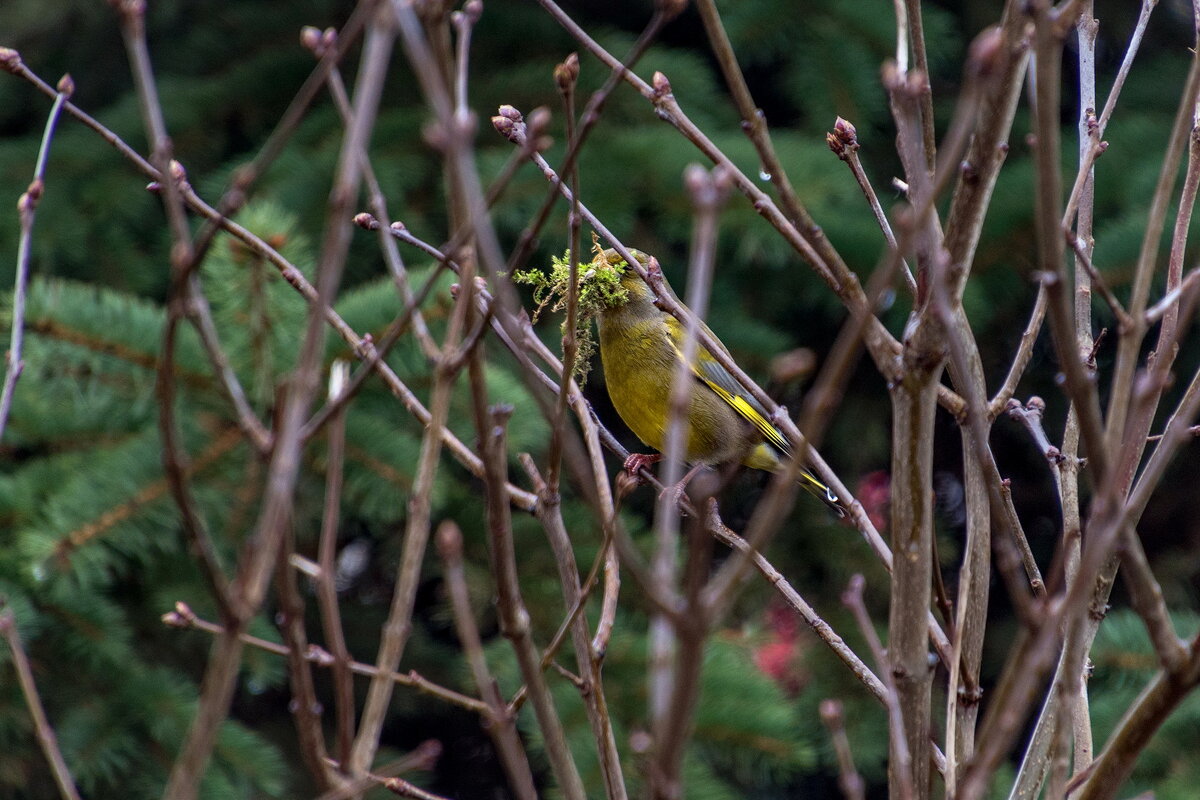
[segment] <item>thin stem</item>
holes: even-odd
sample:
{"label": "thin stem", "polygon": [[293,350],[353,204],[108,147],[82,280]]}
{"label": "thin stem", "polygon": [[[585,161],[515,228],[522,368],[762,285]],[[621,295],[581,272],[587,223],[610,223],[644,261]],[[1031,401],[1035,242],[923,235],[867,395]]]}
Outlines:
{"label": "thin stem", "polygon": [[[462,276],[462,288],[447,326],[430,400],[430,421],[423,438],[412,489],[409,498],[403,554],[397,570],[396,584],[376,661],[380,674],[395,671],[404,652],[411,629],[411,619],[431,526],[432,498],[442,444],[440,432],[448,423],[451,394],[458,373],[448,365],[452,354],[460,341],[471,310],[474,281],[473,272],[468,268]],[[372,683],[365,702],[358,734],[355,739],[351,759],[351,774],[361,774],[369,768],[379,744],[379,739],[391,698],[391,683],[377,678]]]}
{"label": "thin stem", "polygon": [[[489,711],[487,705],[478,699],[469,697],[428,680],[415,671],[382,673],[373,665],[352,661],[349,666],[351,671],[355,674],[374,678],[382,674],[388,680],[398,685],[411,688],[477,714],[486,715]],[[180,629],[194,629],[216,636],[221,636],[228,633],[223,626],[200,618],[184,603],[176,602],[174,610],[163,615],[162,622],[167,626]],[[286,657],[289,649],[284,645],[241,632],[238,637],[242,643],[256,649]],[[304,654],[305,659],[319,666],[328,668],[333,666],[334,658],[326,651],[314,645],[310,645]]]}
{"label": "thin stem", "polygon": [[80,795],[67,765],[57,744],[57,739],[41,702],[27,654],[22,644],[14,615],[10,608],[0,606],[0,636],[4,637],[12,655],[13,665],[17,675],[17,681],[29,711],[38,743],[49,765],[63,800],[80,800]]}
{"label": "thin stem", "polygon": [[[894,797],[898,800],[910,800],[917,796],[924,796],[925,790],[921,788],[921,795],[916,794],[912,756],[908,744],[911,739],[906,733],[906,725],[901,696],[892,677],[900,667],[894,660],[890,652],[885,652],[863,600],[863,588],[865,582],[861,575],[856,574],[851,579],[842,596],[842,602],[853,614],[861,633],[867,642],[876,663],[876,668],[886,687],[886,705],[892,761],[889,768],[889,784],[894,786]],[[926,732],[923,725],[919,727],[922,737]]]}
{"label": "thin stem", "polygon": [[473,616],[468,586],[463,564],[461,531],[452,521],[445,521],[437,528],[437,547],[445,568],[444,574],[458,638],[480,694],[491,711],[485,727],[494,744],[514,794],[523,800],[533,800],[537,795],[527,757],[516,728],[516,717],[510,714],[487,664],[480,635]]}
{"label": "thin stem", "polygon": [[[319,569],[316,592],[326,644],[333,656],[333,680],[337,757],[340,764],[348,764],[354,735],[355,703],[350,667],[351,659],[346,643],[337,599],[335,553],[338,540],[341,495],[344,475],[345,439],[345,410],[333,413],[328,429],[325,496],[318,550]],[[335,402],[346,390],[347,362],[337,360],[332,367],[328,393],[330,402]]]}
{"label": "thin stem", "polygon": [[73,89],[73,83],[67,75],[61,80],[44,128],[32,181],[18,200],[18,210],[20,230],[14,284],[10,344],[5,356],[5,376],[0,393],[0,441],[7,423],[17,382],[24,367],[22,356],[26,290],[29,279],[32,237],[37,207],[45,188],[45,169],[54,132],[64,106]]}
{"label": "thin stem", "polygon": [[820,717],[830,734],[839,768],[838,784],[846,800],[865,800],[865,783],[855,767],[852,752],[845,728],[843,706],[839,700],[827,699],[821,702],[819,709]]}

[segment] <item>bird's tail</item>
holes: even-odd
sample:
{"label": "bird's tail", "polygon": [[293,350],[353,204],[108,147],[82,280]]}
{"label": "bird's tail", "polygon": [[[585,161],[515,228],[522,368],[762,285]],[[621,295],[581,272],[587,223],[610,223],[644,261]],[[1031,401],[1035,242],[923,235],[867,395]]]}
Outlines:
{"label": "bird's tail", "polygon": [[847,514],[845,507],[833,490],[806,470],[801,470],[799,481],[802,487],[822,501],[840,518],[844,518]]}

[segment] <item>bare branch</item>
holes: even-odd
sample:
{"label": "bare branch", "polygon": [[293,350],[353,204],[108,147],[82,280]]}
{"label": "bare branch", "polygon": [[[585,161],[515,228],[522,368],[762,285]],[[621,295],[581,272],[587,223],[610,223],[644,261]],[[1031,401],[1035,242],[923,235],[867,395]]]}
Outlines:
{"label": "bare branch", "polygon": [[12,403],[16,385],[24,366],[22,355],[26,290],[29,277],[32,237],[37,208],[45,187],[45,169],[54,132],[63,107],[75,87],[69,75],[65,75],[59,83],[55,98],[44,127],[32,181],[18,200],[18,209],[20,232],[14,282],[10,344],[5,356],[5,376],[0,393],[0,440],[2,440]]}
{"label": "bare branch", "polygon": [[29,711],[38,743],[50,767],[51,772],[64,800],[81,800],[74,780],[58,746],[57,739],[40,700],[30,663],[21,641],[14,614],[4,601],[0,600],[0,634],[5,640],[11,652],[19,686]]}

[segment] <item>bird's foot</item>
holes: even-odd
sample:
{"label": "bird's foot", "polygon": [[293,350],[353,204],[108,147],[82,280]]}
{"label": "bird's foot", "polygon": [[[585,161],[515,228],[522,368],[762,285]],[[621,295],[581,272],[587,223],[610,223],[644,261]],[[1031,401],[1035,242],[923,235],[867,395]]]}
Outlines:
{"label": "bird's foot", "polygon": [[687,487],[692,480],[702,471],[707,468],[706,464],[700,463],[693,466],[682,478],[679,482],[671,486],[665,487],[659,495],[659,500],[669,497],[673,505],[678,505],[683,497]]}
{"label": "bird's foot", "polygon": [[643,454],[633,453],[626,458],[623,464],[623,469],[631,475],[635,477],[640,483],[644,483],[645,479],[641,477],[640,473],[643,468],[646,468],[662,459],[662,454]]}

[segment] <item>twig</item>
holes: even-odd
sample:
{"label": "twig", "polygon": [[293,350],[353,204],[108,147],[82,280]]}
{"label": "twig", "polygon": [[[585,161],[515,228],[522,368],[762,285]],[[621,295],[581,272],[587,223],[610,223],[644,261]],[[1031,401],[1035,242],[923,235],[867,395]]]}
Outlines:
{"label": "twig", "polygon": [[[373,787],[379,778],[389,778],[411,771],[428,771],[434,768],[443,751],[443,744],[438,739],[427,739],[416,748],[397,760],[376,769],[372,772],[359,778],[344,781],[342,785],[319,796],[316,800],[346,800],[360,795]],[[340,768],[342,763],[331,760],[331,765]]]}
{"label": "twig", "polygon": [[1039,264],[1048,293],[1048,313],[1055,350],[1064,379],[1063,386],[1078,415],[1082,440],[1089,456],[1090,474],[1096,483],[1107,477],[1109,466],[1096,387],[1087,374],[1075,342],[1073,303],[1066,293],[1068,281],[1063,253],[1064,243],[1058,222],[1062,213],[1062,184],[1059,160],[1059,131],[1057,111],[1060,89],[1061,57],[1063,38],[1045,3],[1035,5],[1034,11],[1037,72],[1035,79],[1036,102],[1036,214]]}
{"label": "twig", "polygon": [[[834,130],[826,135],[826,141],[832,152],[849,167],[868,203],[890,249],[894,251],[900,250],[891,226],[866,173],[862,166],[858,152],[860,148],[854,125],[839,116],[835,121]],[[907,261],[901,257],[902,276],[911,295],[916,296],[917,286]],[[902,9],[901,0],[897,0],[897,10]]]}
{"label": "twig", "polygon": [[1131,36],[1113,84],[1109,91],[1104,107],[1095,123],[1094,144],[1086,149],[1072,189],[1064,218],[1064,228],[1072,223],[1079,195],[1092,170],[1095,160],[1106,150],[1106,143],[1101,141],[1142,40],[1152,12],[1158,4],[1158,0],[1142,0],[1139,17]]}
{"label": "twig", "polygon": [[[560,174],[572,175],[583,145],[591,131],[600,120],[607,99],[623,79],[633,74],[631,70],[657,37],[662,28],[683,7],[677,4],[656,1],[653,15],[623,60],[607,63],[611,70],[603,85],[591,95],[582,113],[578,130],[568,138],[568,146],[559,170]],[[551,186],[532,222],[522,231],[518,243],[508,260],[507,268],[511,271],[521,266],[533,251],[538,234],[546,222],[557,198],[555,188]]]}
{"label": "twig", "polygon": [[439,527],[436,537],[437,547],[445,568],[444,575],[451,601],[451,608],[460,644],[472,671],[477,689],[491,711],[485,728],[495,744],[496,750],[515,795],[524,800],[530,800],[537,797],[530,766],[516,728],[516,721],[500,694],[498,686],[487,665],[480,636],[473,616],[462,557],[462,533],[452,521],[444,521]]}
{"label": "twig", "polygon": [[1189,647],[1189,659],[1176,671],[1161,670],[1146,687],[1121,720],[1098,756],[1082,787],[1075,796],[1080,800],[1110,800],[1125,782],[1132,770],[1137,756],[1173,710],[1200,682],[1200,639],[1195,639]]}
{"label": "twig", "polygon": [[275,447],[270,464],[260,514],[237,572],[238,606],[234,624],[215,643],[196,717],[170,776],[165,796],[173,800],[191,800],[194,795],[215,740],[217,723],[225,716],[231,701],[242,647],[237,634],[262,603],[268,578],[291,519],[294,492],[299,473],[302,442],[300,433],[317,388],[325,335],[325,323],[338,287],[352,232],[346,211],[359,190],[361,172],[358,156],[374,124],[394,34],[389,28],[376,23],[369,31],[364,46],[353,120],[346,130],[326,214],[325,232],[317,269],[317,287],[297,359],[293,385],[281,404]]}
{"label": "twig", "polygon": [[1077,261],[1090,280],[1090,285],[1098,289],[1105,302],[1109,307],[1118,322],[1118,333],[1133,328],[1133,323],[1123,306],[1104,280],[1101,274],[1093,264],[1088,245],[1074,232],[1068,229],[1063,231],[1067,242],[1072,248],[1076,255]]}
{"label": "twig", "polygon": [[919,0],[905,0],[914,64],[914,70],[923,76],[923,88],[920,94],[922,143],[926,159],[926,169],[932,174],[936,161],[936,140],[934,131],[935,125],[932,100],[932,92],[929,82],[929,70],[923,26],[921,7]]}
{"label": "twig", "polygon": [[1151,642],[1163,668],[1173,673],[1181,669],[1188,656],[1187,648],[1176,634],[1159,583],[1150,566],[1136,531],[1127,527],[1121,542],[1123,574],[1125,582],[1130,593],[1131,605],[1144,622]]}
{"label": "twig", "polygon": [[749,554],[755,567],[767,582],[777,590],[784,599],[800,616],[813,631],[849,669],[874,697],[886,706],[887,702],[887,690],[885,685],[855,653],[835,631],[791,585],[781,573],[759,552],[751,550],[746,540],[724,525],[715,515],[715,504],[709,518],[709,531],[720,541],[732,548]]}
{"label": "twig", "polygon": [[1033,355],[1033,348],[1039,334],[1045,314],[1048,296],[1044,282],[1039,284],[1036,299],[1028,321],[1019,342],[1017,351],[1014,355],[1004,380],[1001,386],[988,404],[988,419],[994,419],[1007,408],[1008,403],[1015,393],[1020,380]]}
{"label": "twig", "polygon": [[[326,484],[318,556],[317,598],[325,640],[334,660],[332,668],[337,750],[339,764],[348,764],[354,732],[355,704],[350,668],[351,659],[345,640],[335,582],[335,552],[338,539],[341,495],[344,475],[345,435],[345,411],[337,411],[332,415],[327,436]],[[339,360],[332,365],[328,391],[329,403],[335,403],[346,390],[347,363]]]}
{"label": "twig", "polygon": [[[864,603],[862,591],[865,581],[861,575],[855,574],[851,579],[846,590],[842,593],[842,602],[852,613],[873,655],[878,673],[882,678],[886,691],[885,705],[888,717],[889,739],[893,760],[889,775],[894,776],[898,800],[911,800],[914,796],[913,768],[901,705],[901,700],[892,676],[898,667],[884,650]],[[923,725],[920,734],[926,735]]]}
{"label": "twig", "polygon": [[[562,462],[562,445],[570,385],[579,348],[577,335],[579,286],[578,275],[581,223],[578,211],[579,197],[579,169],[575,164],[567,174],[571,187],[572,200],[568,220],[568,289],[562,343],[562,370],[560,380],[560,389],[551,423],[551,433],[547,458],[547,495],[558,495]],[[568,148],[573,151],[577,148],[577,137],[574,102],[579,69],[578,57],[573,53],[555,68],[554,76],[563,99]]]}
{"label": "twig", "polygon": [[[378,228],[381,249],[405,308],[413,307],[411,314],[413,330],[426,357],[431,359],[436,358],[438,349],[419,309],[422,301],[414,297],[408,282],[408,274],[396,243],[383,228]],[[379,219],[390,219],[386,198],[371,163],[368,152],[361,153],[364,178],[367,185],[371,211]],[[329,70],[327,80],[329,89],[344,123],[348,125],[352,114],[351,102],[339,69],[335,65]],[[336,35],[331,28],[322,33],[313,28],[306,28],[301,37],[318,58],[326,57],[332,36],[336,42]]]}
{"label": "twig", "polygon": [[64,800],[81,800],[74,780],[58,746],[55,734],[42,705],[27,655],[22,644],[13,612],[0,598],[0,636],[4,637],[11,652],[18,683],[27,705],[39,745],[49,765],[55,781]]}
{"label": "twig", "polygon": [[64,104],[72,93],[75,85],[68,74],[60,80],[54,102],[48,115],[35,164],[33,179],[17,202],[20,229],[13,295],[13,304],[9,347],[5,355],[5,376],[0,393],[0,441],[2,439],[11,408],[16,385],[24,366],[22,354],[26,290],[29,277],[32,237],[37,208],[45,188],[45,169],[54,132]]}
{"label": "twig", "polygon": [[[658,72],[650,84],[628,70],[622,74],[628,83],[653,104],[659,116],[674,127],[717,165],[723,166],[732,177],[735,187],[748,198],[752,205],[814,269],[850,310],[858,311],[866,307],[866,298],[858,282],[816,224],[792,223],[779,209],[771,199],[698,128],[682,110],[673,95],[667,77]],[[864,340],[878,368],[889,378],[896,378],[894,356],[900,346],[877,318],[871,313]],[[590,52],[613,69],[620,66],[619,62],[584,31],[552,0],[538,0],[548,13]],[[944,386],[939,392],[939,401],[952,409],[961,408],[961,398]],[[747,384],[743,375],[714,352],[714,356],[761,402],[760,391]],[[607,231],[593,224],[628,262],[629,256]],[[777,420],[788,435],[794,437],[798,434],[784,420]],[[547,178],[554,174],[547,164],[539,164]],[[677,315],[668,299],[660,297],[670,313]],[[558,183],[559,190],[566,196],[567,188]],[[770,412],[775,406],[768,400],[765,406]],[[710,344],[703,336],[701,342],[711,350]]]}
{"label": "twig", "polygon": [[448,800],[450,799],[423,789],[399,777],[377,777],[379,785],[398,796],[410,798],[417,800]]}
{"label": "twig", "polygon": [[1146,311],[1144,318],[1144,324],[1148,327],[1158,323],[1167,314],[1168,310],[1176,307],[1185,300],[1186,295],[1195,291],[1200,280],[1200,268],[1192,268],[1177,286],[1165,293],[1161,299]]}
{"label": "twig", "polygon": [[284,537],[279,553],[280,565],[276,572],[275,581],[279,605],[276,620],[286,646],[289,680],[292,696],[289,706],[292,712],[300,750],[305,764],[320,791],[325,791],[340,783],[339,777],[327,762],[327,750],[321,720],[322,706],[317,698],[310,664],[305,657],[308,645],[304,614],[305,604],[300,592],[295,570],[288,568],[288,563],[294,551],[290,537]]}
{"label": "twig", "polygon": [[1037,396],[1033,396],[1023,406],[1016,398],[1009,401],[1006,411],[1007,416],[1017,421],[1027,430],[1042,454],[1052,466],[1060,465],[1066,458],[1059,448],[1050,443],[1042,424],[1042,420],[1045,409],[1045,401]]}
{"label": "twig", "polygon": [[[200,559],[203,572],[223,616],[231,622],[236,615],[235,602],[217,552],[187,483],[186,457],[175,421],[174,358],[179,321],[183,313],[182,303],[187,291],[187,272],[196,261],[190,238],[182,195],[186,175],[181,165],[172,159],[172,149],[158,95],[145,36],[144,4],[123,0],[113,4],[120,17],[122,35],[129,60],[154,166],[165,179],[161,192],[173,246],[171,256],[171,286],[156,379],[159,427],[163,442],[162,458],[168,484],[179,511],[185,536]],[[178,800],[187,800],[186,793]]]}
{"label": "twig", "polygon": [[[542,525],[553,553],[567,615],[541,657],[541,670],[545,670],[554,664],[554,655],[569,633],[574,648],[577,668],[583,679],[581,693],[597,749],[607,797],[617,799],[627,798],[627,791],[603,687],[601,668],[602,654],[589,638],[588,622],[583,612],[588,597],[595,585],[602,565],[610,560],[612,525],[605,524],[605,537],[586,578],[581,587],[572,542],[561,513],[561,500],[539,473],[531,457],[523,453],[520,460],[541,498],[536,516]],[[523,686],[509,707],[515,711],[527,697],[527,687]],[[568,374],[566,388],[558,395],[576,394],[576,389]],[[602,461],[592,465],[593,472],[603,475],[605,471]],[[601,507],[600,513],[606,516],[611,508],[611,503]],[[614,590],[611,598],[605,598],[615,604]]]}
{"label": "twig", "polygon": [[184,314],[190,319],[198,333],[203,348],[208,356],[213,369],[234,408],[237,423],[246,437],[260,455],[269,454],[272,444],[272,434],[262,423],[252,408],[221,344],[208,302],[200,288],[195,274],[189,277],[182,301]]}
{"label": "twig", "polygon": [[[486,715],[489,710],[485,703],[429,681],[414,670],[405,673],[395,672],[384,674],[387,679],[398,685],[411,688],[477,714]],[[194,629],[219,637],[227,632],[223,626],[198,617],[186,603],[176,602],[173,610],[161,616],[163,624],[177,629]],[[242,632],[238,638],[246,645],[284,657],[288,655],[287,646]],[[309,645],[304,655],[305,659],[321,667],[332,668],[335,658],[325,650],[315,645]],[[382,673],[373,665],[353,661],[348,665],[354,674],[375,678]]]}
{"label": "twig", "polygon": [[830,733],[839,767],[838,783],[846,800],[865,800],[865,783],[855,767],[850,744],[845,731],[843,705],[839,700],[827,699],[821,702],[819,709],[821,720]]}
{"label": "twig", "polygon": [[[411,627],[411,617],[430,531],[431,501],[442,443],[439,433],[448,423],[451,394],[458,373],[449,363],[468,323],[473,297],[474,275],[469,266],[462,276],[463,290],[457,299],[446,330],[430,399],[430,422],[424,434],[412,489],[410,495],[403,554],[397,570],[396,583],[376,662],[381,673],[395,671],[403,654]],[[351,774],[360,774],[368,769],[379,745],[379,738],[391,698],[391,683],[377,679],[372,682],[363,710],[360,725],[351,754]]]}
{"label": "twig", "polygon": [[582,800],[586,795],[574,760],[566,743],[563,728],[540,666],[540,655],[532,639],[529,616],[521,596],[508,502],[503,493],[506,476],[505,432],[511,407],[487,408],[482,360],[479,351],[475,351],[469,362],[473,407],[486,469],[485,476],[492,569],[497,591],[497,604],[502,632],[512,643],[546,745],[547,756],[562,793],[570,800]]}
{"label": "twig", "polygon": [[[694,712],[699,692],[703,645],[710,624],[726,610],[705,605],[700,594],[706,580],[711,539],[693,515],[687,536],[690,546],[684,584],[682,615],[651,617],[649,632],[648,703],[656,750],[650,770],[651,792],[661,799],[679,794],[685,746],[694,725]],[[686,319],[680,358],[672,372],[663,452],[665,481],[669,487],[680,487],[691,431],[690,406],[695,380],[692,367],[698,360],[700,345],[697,336],[706,315],[712,287],[719,213],[728,195],[728,176],[715,169],[712,174],[696,163],[685,168],[684,183],[695,210],[687,287],[687,305],[691,312]],[[655,549],[651,567],[655,582],[673,589],[679,584],[678,559],[679,523],[678,488],[669,489],[658,496],[654,520]],[[651,272],[657,263],[651,258]]]}
{"label": "twig", "polygon": [[[1200,53],[1194,52],[1190,69],[1185,83],[1152,198],[1131,289],[1128,312],[1135,322],[1139,321],[1146,309],[1160,241],[1173,189],[1186,142],[1192,129],[1196,95],[1200,87]],[[1107,425],[1107,436],[1115,449],[1125,433],[1129,406],[1132,400],[1133,378],[1139,358],[1143,331],[1136,329],[1120,339],[1110,391]],[[1122,469],[1122,477],[1133,477],[1128,469]],[[1121,484],[1122,488],[1129,486],[1127,478]]]}

